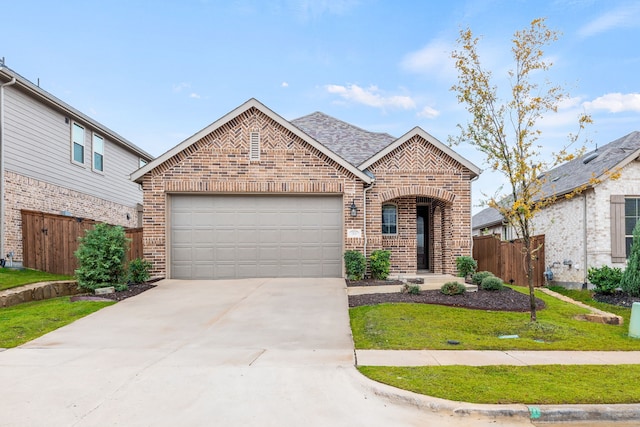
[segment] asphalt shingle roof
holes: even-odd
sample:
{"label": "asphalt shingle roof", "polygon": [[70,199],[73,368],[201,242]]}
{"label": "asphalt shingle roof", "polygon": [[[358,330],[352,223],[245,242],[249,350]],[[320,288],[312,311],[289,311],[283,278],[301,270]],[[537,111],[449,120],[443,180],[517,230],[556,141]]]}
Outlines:
{"label": "asphalt shingle roof", "polygon": [[292,120],[291,123],[312,137],[335,153],[356,167],[398,139],[386,133],[370,132],[320,112],[314,113]]}
{"label": "asphalt shingle roof", "polygon": [[[630,160],[637,158],[640,154],[640,132],[635,131],[596,149],[586,153],[584,155],[550,170],[544,174],[545,182],[542,187],[541,194],[546,196],[566,194],[583,185],[589,185],[592,178],[602,177],[608,171],[615,172],[616,168],[624,165]],[[473,229],[482,228],[497,223],[503,218],[495,208],[486,208],[472,217],[472,225]]]}

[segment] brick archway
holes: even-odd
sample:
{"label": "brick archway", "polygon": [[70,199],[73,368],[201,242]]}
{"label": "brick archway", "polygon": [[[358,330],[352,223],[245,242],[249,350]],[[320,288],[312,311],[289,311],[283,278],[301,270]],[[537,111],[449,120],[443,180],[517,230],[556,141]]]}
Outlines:
{"label": "brick archway", "polygon": [[426,186],[407,186],[397,187],[379,194],[378,197],[380,203],[397,198],[409,196],[428,197],[441,200],[449,203],[453,203],[456,197],[454,193],[448,191],[441,188]]}

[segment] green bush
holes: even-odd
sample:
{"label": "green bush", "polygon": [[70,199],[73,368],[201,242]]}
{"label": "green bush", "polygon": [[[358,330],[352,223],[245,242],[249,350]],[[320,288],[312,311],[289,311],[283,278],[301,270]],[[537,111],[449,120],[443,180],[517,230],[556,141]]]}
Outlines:
{"label": "green bush", "polygon": [[137,258],[130,261],[128,265],[128,274],[129,282],[136,284],[145,282],[149,280],[150,276],[149,272],[152,265],[150,262],[144,259]]}
{"label": "green bush", "polygon": [[492,291],[499,291],[503,289],[504,287],[503,281],[499,278],[494,276],[488,276],[483,279],[481,283],[481,287],[483,290]]}
{"label": "green bush", "polygon": [[640,221],[637,221],[633,231],[633,237],[630,255],[627,262],[627,266],[623,274],[620,284],[621,289],[630,295],[636,297],[640,296]]}
{"label": "green bush", "polygon": [[460,256],[456,258],[456,266],[458,273],[459,277],[464,277],[466,278],[471,275],[476,271],[477,267],[477,261],[470,256]]}
{"label": "green bush", "polygon": [[75,254],[80,267],[74,271],[79,287],[83,289],[92,291],[100,287],[122,285],[125,281],[125,269],[124,264],[128,242],[123,227],[98,223],[91,229],[86,231],[85,235],[79,239],[80,243],[79,247]]}
{"label": "green bush", "polygon": [[466,292],[466,288],[462,283],[455,281],[450,281],[442,285],[440,290],[442,294],[449,295],[455,295],[462,294]]}
{"label": "green bush", "polygon": [[594,292],[602,294],[611,294],[619,287],[620,287],[623,274],[621,268],[613,268],[606,265],[599,268],[592,267],[588,269],[588,281],[594,285]]}
{"label": "green bush", "polygon": [[387,250],[376,250],[371,253],[369,258],[371,274],[374,279],[378,279],[383,280],[387,278],[389,274],[390,270],[390,258],[391,252]]}
{"label": "green bush", "polygon": [[345,267],[346,272],[348,280],[362,280],[364,276],[366,269],[366,259],[363,254],[358,251],[354,250],[349,250],[344,253]]}
{"label": "green bush", "polygon": [[484,278],[493,276],[495,275],[491,272],[487,271],[479,271],[481,272],[477,272],[472,275],[472,283],[475,285],[480,286],[482,281]]}
{"label": "green bush", "polygon": [[405,283],[402,287],[401,292],[403,293],[407,293],[411,295],[419,295],[421,291],[421,289],[419,285],[415,284],[410,285]]}

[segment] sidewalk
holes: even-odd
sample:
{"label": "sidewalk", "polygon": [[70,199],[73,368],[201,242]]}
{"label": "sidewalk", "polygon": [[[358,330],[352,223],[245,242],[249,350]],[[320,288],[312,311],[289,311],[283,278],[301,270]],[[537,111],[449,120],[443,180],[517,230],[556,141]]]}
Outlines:
{"label": "sidewalk", "polygon": [[456,365],[481,366],[490,365],[504,365],[525,366],[529,365],[574,364],[602,365],[621,364],[640,364],[640,351],[520,351],[516,350],[504,351],[491,350],[487,351],[473,350],[356,350],[356,363],[360,366],[423,366]]}

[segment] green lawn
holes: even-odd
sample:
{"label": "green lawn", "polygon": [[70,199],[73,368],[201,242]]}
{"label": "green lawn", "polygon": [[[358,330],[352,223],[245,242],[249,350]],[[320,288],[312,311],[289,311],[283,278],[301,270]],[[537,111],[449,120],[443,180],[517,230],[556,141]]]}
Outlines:
{"label": "green lawn", "polygon": [[70,296],[51,299],[21,304],[5,308],[0,308],[0,348],[9,348],[18,346],[63,326],[114,303],[115,302],[100,302],[84,301],[70,302]]}
{"label": "green lawn", "polygon": [[[511,350],[640,350],[640,339],[629,338],[627,325],[630,309],[616,309],[616,314],[621,314],[625,319],[625,325],[619,326],[598,324],[575,319],[575,315],[584,314],[587,310],[562,301],[537,291],[537,297],[545,301],[547,308],[538,312],[538,323],[529,323],[529,313],[495,312],[422,304],[385,304],[358,307],[350,309],[350,318],[356,349],[404,349]],[[504,335],[519,335],[519,339],[500,339]],[[460,341],[460,345],[447,344],[448,340]],[[514,288],[527,293],[527,289]],[[602,307],[609,312],[608,307]]]}
{"label": "green lawn", "polygon": [[26,284],[49,281],[68,280],[72,280],[73,276],[60,275],[52,274],[30,269],[19,270],[3,268],[0,268],[0,290],[21,286]]}
{"label": "green lawn", "polygon": [[359,367],[360,372],[372,379],[386,384],[418,393],[450,400],[477,403],[500,404],[514,403],[529,404],[611,404],[640,402],[640,365],[541,365],[537,366],[483,366],[479,367],[461,366],[397,367]]}

